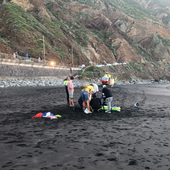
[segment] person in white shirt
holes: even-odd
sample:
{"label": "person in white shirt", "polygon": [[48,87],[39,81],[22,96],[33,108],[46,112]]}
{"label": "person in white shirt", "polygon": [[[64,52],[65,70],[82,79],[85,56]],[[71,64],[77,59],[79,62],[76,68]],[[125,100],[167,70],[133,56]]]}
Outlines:
{"label": "person in white shirt", "polygon": [[93,86],[94,90],[92,93],[92,94],[96,94],[97,97],[97,94],[99,91],[98,85],[94,83],[92,84],[91,85]]}

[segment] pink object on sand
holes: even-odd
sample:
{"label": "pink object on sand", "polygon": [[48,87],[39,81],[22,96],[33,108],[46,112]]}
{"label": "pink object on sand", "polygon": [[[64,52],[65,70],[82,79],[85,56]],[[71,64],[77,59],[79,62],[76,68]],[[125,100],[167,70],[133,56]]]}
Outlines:
{"label": "pink object on sand", "polygon": [[53,116],[47,116],[47,118],[53,119],[57,119],[57,117]]}

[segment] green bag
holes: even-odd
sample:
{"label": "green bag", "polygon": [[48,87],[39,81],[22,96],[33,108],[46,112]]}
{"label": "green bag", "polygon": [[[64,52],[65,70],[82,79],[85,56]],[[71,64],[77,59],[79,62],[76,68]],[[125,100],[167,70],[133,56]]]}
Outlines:
{"label": "green bag", "polygon": [[[114,107],[116,106],[112,107],[111,106],[111,111],[116,111],[120,112],[121,110],[121,108],[119,107]],[[108,106],[102,106],[102,109],[100,110],[108,110]]]}

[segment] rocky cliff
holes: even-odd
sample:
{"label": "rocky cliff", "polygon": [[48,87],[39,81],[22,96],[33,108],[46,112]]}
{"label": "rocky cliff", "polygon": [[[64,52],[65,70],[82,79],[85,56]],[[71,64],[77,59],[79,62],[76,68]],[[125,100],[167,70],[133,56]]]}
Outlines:
{"label": "rocky cliff", "polygon": [[[168,1],[163,1],[164,6],[160,6],[160,1],[154,0],[86,0],[0,0],[0,16],[2,16],[0,20],[0,52],[10,53],[18,51],[20,55],[24,55],[28,52],[30,56],[37,58],[43,55],[43,37],[45,37],[46,58],[49,60],[53,59],[58,63],[75,64],[73,65],[84,64],[88,65],[90,61],[101,64],[117,62],[136,62],[134,63],[145,62],[170,61],[170,39],[169,22],[165,22],[165,17],[169,17],[169,11],[170,5]],[[167,13],[154,13],[165,8]]]}
{"label": "rocky cliff", "polygon": [[169,27],[170,27],[170,1],[168,0],[160,0],[162,1],[156,0],[135,0],[138,2],[145,8],[149,10],[153,16],[155,16],[162,21],[162,23]]}

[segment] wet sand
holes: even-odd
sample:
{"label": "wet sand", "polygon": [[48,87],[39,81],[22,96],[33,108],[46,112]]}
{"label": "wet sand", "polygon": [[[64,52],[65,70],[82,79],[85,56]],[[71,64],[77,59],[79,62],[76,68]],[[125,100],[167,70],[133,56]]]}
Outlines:
{"label": "wet sand", "polygon": [[[0,89],[0,111],[1,115],[0,124],[0,169],[5,170],[73,170],[79,169],[92,170],[142,170],[146,169],[159,170],[170,170],[170,152],[169,148],[170,144],[170,114],[169,112],[170,84],[152,84],[148,85],[134,85],[114,86],[111,90],[114,95],[112,104],[122,107],[122,112],[103,113],[103,111],[87,115],[80,111],[74,111],[66,105],[66,96],[64,87],[27,87]],[[62,118],[51,120],[47,118],[40,118],[32,119],[32,116],[40,112],[45,112],[49,111],[55,114],[60,114]],[[75,105],[80,94],[80,88],[75,88],[74,99]],[[139,108],[134,107],[135,102],[139,102]]]}

